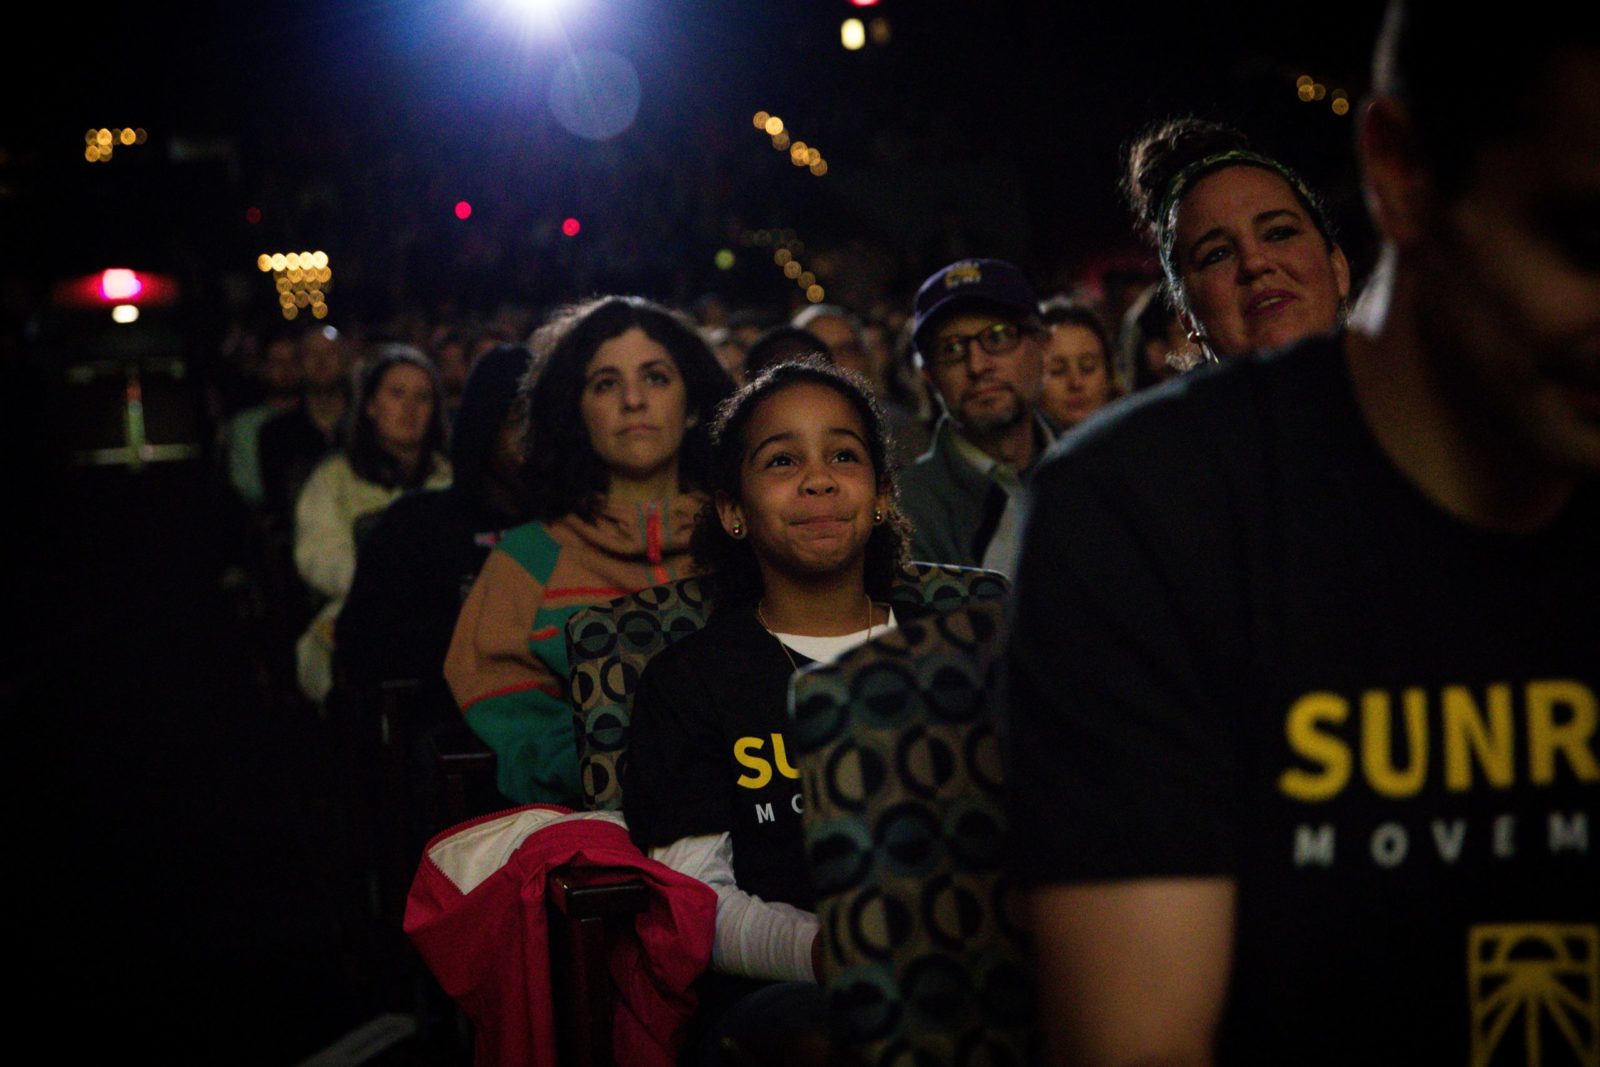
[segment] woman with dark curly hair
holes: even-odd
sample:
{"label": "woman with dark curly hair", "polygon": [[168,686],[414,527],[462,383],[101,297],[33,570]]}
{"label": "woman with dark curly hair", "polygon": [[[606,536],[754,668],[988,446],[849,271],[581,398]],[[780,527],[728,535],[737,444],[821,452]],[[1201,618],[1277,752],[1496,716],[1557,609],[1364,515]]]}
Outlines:
{"label": "woman with dark curly hair", "polygon": [[533,338],[535,360],[524,383],[531,427],[525,439],[523,473],[532,521],[508,531],[484,565],[461,611],[446,659],[445,676],[472,729],[497,755],[500,792],[519,802],[582,803],[574,731],[566,691],[570,670],[564,642],[565,621],[578,609],[684,576],[690,571],[689,536],[702,507],[710,454],[707,424],[733,384],[696,331],[667,309],[642,298],[611,295],[559,311]]}
{"label": "woman with dark curly hair", "polygon": [[1143,234],[1158,252],[1172,300],[1193,340],[1213,359],[1280,347],[1308,335],[1332,330],[1341,324],[1351,274],[1320,200],[1296,173],[1278,160],[1253,150],[1244,134],[1228,126],[1185,117],[1155,125],[1131,144],[1123,187]]}
{"label": "woman with dark curly hair", "polygon": [[814,903],[801,837],[799,776],[790,756],[787,686],[792,673],[805,663],[828,660],[898,624],[886,597],[908,549],[909,529],[897,509],[884,416],[862,378],[818,359],[777,364],[725,403],[713,428],[712,500],[693,539],[696,562],[714,574],[714,613],[706,627],[655,656],[640,678],[630,725],[629,756],[622,778],[626,817],[635,842],[655,858],[714,887],[718,897],[712,969],[701,1000],[709,1017],[738,1001],[737,1013],[709,1027],[701,1047],[712,1063],[722,1034],[820,1029],[823,1012],[816,977],[819,954]]}

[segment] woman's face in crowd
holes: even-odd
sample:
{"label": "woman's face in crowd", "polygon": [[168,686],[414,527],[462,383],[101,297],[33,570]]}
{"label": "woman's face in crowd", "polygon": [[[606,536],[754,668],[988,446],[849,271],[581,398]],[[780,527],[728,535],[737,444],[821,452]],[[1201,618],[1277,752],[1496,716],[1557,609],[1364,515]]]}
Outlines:
{"label": "woman's face in crowd", "polygon": [[668,350],[636,326],[600,345],[586,366],[580,408],[592,447],[615,480],[646,481],[676,470],[678,454],[687,429],[687,392],[683,377]]}
{"label": "woman's face in crowd", "polygon": [[436,401],[431,377],[419,367],[401,362],[389,367],[366,406],[366,414],[372,421],[380,446],[390,451],[403,451],[418,448],[427,437]]}
{"label": "woman's face in crowd", "polygon": [[1349,267],[1337,245],[1331,250],[1289,184],[1281,176],[1258,166],[1228,166],[1199,180],[1181,199],[1175,226],[1174,258],[1188,306],[1200,330],[1218,355],[1233,356],[1284,345],[1309,335],[1330,330],[1336,325],[1340,307],[1349,290]]}
{"label": "woman's face in crowd", "polygon": [[270,394],[277,395],[294,394],[300,385],[300,365],[293,340],[285,338],[280,338],[270,343],[262,357],[261,376]]}
{"label": "woman's face in crowd", "polygon": [[739,500],[718,499],[718,509],[725,529],[742,524],[761,567],[798,575],[832,574],[861,564],[878,514],[887,509],[887,497],[880,489],[867,441],[868,432],[855,408],[842,394],[825,385],[802,381],[762,400],[745,428]]}
{"label": "woman's face in crowd", "polygon": [[1065,321],[1052,327],[1045,351],[1043,385],[1040,402],[1045,414],[1063,428],[1074,426],[1102,407],[1112,398],[1112,383],[1105,350],[1096,334],[1089,328]]}

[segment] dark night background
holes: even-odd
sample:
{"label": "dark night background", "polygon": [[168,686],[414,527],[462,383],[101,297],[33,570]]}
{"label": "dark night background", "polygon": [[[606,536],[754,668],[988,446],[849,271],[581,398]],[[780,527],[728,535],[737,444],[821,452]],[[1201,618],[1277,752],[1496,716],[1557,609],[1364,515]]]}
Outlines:
{"label": "dark night background", "polygon": [[[1235,122],[1327,194],[1358,272],[1371,258],[1353,174],[1350,118],[1295,96],[1299,74],[1361,97],[1381,4],[886,1],[858,10],[844,0],[569,0],[561,35],[522,32],[497,0],[280,0],[276,3],[61,5],[12,10],[0,147],[0,312],[10,499],[4,803],[11,824],[7,942],[17,964],[9,1014],[59,1060],[150,1054],[171,1062],[295,1064],[381,1011],[410,1011],[402,948],[354,930],[318,727],[257,700],[218,581],[231,559],[205,460],[128,470],[71,465],[71,443],[106,415],[66,370],[140,344],[184,359],[172,420],[211,440],[198,390],[230,326],[273,317],[273,291],[254,266],[259,252],[323,248],[335,267],[331,322],[375,324],[410,311],[491,311],[507,301],[536,307],[602,289],[627,289],[682,303],[713,289],[737,303],[781,303],[794,289],[747,237],[780,226],[801,235],[832,300],[903,302],[923,275],[959,254],[999,255],[1023,263],[1044,295],[1096,277],[1104,266],[1145,261],[1114,191],[1120,145],[1150,119],[1187,111]],[[559,62],[599,47],[631,60],[642,90],[636,121],[605,143],[575,137],[551,118],[546,95]],[[121,334],[96,313],[54,305],[56,283],[116,265],[170,273],[184,298]],[[791,166],[750,120],[767,109],[829,160],[823,178]],[[97,165],[84,160],[84,130],[127,125],[147,128],[150,140]],[[847,16],[888,19],[889,41],[847,53],[838,26]],[[584,228],[569,240],[557,228],[570,215]],[[722,248],[737,253],[731,271],[713,264]]]}

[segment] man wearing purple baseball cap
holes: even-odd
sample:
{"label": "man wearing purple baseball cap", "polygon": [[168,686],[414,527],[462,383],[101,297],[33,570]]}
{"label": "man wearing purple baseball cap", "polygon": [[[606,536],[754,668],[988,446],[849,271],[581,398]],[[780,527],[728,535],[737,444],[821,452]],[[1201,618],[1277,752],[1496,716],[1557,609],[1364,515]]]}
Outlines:
{"label": "man wearing purple baseball cap", "polygon": [[1042,327],[1033,290],[1017,266],[998,259],[966,259],[942,268],[921,285],[914,302],[914,348],[918,363],[941,402],[943,413],[935,428],[931,447],[901,474],[902,509],[913,525],[912,556],[918,560],[993,568],[1009,574],[1017,546],[1021,489],[1027,473],[1052,437],[1049,428],[1035,410],[1042,389]]}

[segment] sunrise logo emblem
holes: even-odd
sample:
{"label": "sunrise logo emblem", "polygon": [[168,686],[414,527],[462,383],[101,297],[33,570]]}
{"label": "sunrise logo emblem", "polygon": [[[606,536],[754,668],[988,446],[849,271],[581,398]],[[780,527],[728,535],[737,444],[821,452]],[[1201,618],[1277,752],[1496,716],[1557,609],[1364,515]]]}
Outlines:
{"label": "sunrise logo emblem", "polygon": [[1489,1067],[1505,1042],[1521,1039],[1523,1056],[1508,1059],[1533,1065],[1573,1064],[1577,1067],[1600,1067],[1600,927],[1589,925],[1532,924],[1479,925],[1469,930],[1468,963],[1471,1010],[1471,1065]]}

